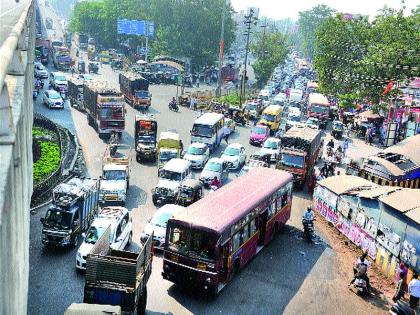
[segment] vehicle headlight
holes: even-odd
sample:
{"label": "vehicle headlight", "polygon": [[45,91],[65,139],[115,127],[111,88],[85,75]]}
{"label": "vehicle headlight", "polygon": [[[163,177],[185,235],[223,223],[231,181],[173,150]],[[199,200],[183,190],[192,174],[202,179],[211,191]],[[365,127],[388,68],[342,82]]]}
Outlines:
{"label": "vehicle headlight", "polygon": [[121,195],[125,195],[126,193],[125,189],[121,189],[116,192]]}

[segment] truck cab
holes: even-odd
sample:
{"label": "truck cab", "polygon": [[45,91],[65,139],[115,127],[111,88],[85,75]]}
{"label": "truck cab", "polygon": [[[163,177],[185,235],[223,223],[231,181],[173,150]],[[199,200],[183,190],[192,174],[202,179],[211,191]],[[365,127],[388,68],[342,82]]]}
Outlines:
{"label": "truck cab", "polygon": [[129,186],[130,164],[130,156],[131,150],[130,146],[121,144],[113,144],[108,146],[104,154],[102,172],[100,184],[99,200],[102,204],[107,203],[118,203],[124,205],[126,201],[127,190]]}
{"label": "truck cab", "polygon": [[157,121],[153,117],[145,115],[136,115],[135,122],[135,141],[136,159],[139,163],[144,160],[156,161],[157,152],[157,141],[156,143],[157,135]]}
{"label": "truck cab", "polygon": [[53,198],[51,206],[47,210],[45,216],[40,219],[42,226],[42,242],[44,245],[67,246],[71,246],[76,247],[78,243],[78,239],[79,235],[88,229],[98,210],[98,188],[99,184],[98,180],[73,178],[69,182],[58,185],[53,191]]}
{"label": "truck cab", "polygon": [[192,177],[191,164],[189,161],[177,158],[176,158],[169,161],[163,168],[159,170],[159,181],[156,186],[152,190],[152,199],[155,206],[161,206],[168,203],[175,203],[175,202],[181,183],[185,180]]}

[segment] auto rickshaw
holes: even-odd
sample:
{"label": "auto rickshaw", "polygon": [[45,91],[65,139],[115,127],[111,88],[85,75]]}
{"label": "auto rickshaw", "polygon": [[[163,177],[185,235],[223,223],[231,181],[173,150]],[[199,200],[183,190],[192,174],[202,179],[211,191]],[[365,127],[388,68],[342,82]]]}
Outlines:
{"label": "auto rickshaw", "polygon": [[186,207],[197,201],[202,198],[203,198],[203,185],[199,180],[193,179],[186,179],[179,188],[178,195],[177,195],[175,203],[182,206]]}
{"label": "auto rickshaw", "polygon": [[88,69],[89,73],[93,73],[97,74],[99,69],[98,63],[96,62],[90,62],[88,65]]}
{"label": "auto rickshaw", "polygon": [[341,121],[335,120],[332,124],[332,129],[331,134],[334,138],[338,140],[342,138],[343,137],[344,129],[344,125]]}

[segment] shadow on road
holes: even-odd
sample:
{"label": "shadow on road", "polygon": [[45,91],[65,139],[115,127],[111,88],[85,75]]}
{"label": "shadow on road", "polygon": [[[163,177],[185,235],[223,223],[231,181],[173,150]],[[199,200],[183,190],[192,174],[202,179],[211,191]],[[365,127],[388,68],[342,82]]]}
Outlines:
{"label": "shadow on road", "polygon": [[[221,312],[225,314],[280,314],[297,293],[303,283],[314,267],[320,257],[328,246],[322,242],[308,244],[301,240],[301,231],[291,226],[286,226],[273,241],[250,262],[225,288],[216,299],[211,299],[200,293],[194,292],[186,288],[173,285],[168,289],[168,294],[176,300],[192,313],[213,314]],[[191,303],[190,298],[196,299],[195,303]],[[219,309],[223,305],[223,310]]]}

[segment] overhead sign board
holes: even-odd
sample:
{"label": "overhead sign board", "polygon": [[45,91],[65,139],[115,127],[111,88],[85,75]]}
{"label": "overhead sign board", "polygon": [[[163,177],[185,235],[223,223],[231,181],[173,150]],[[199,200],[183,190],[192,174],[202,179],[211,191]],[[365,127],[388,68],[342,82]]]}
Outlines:
{"label": "overhead sign board", "polygon": [[117,33],[120,34],[130,35],[145,36],[154,36],[154,23],[153,21],[149,22],[147,22],[143,20],[136,20],[118,19],[117,24]]}

